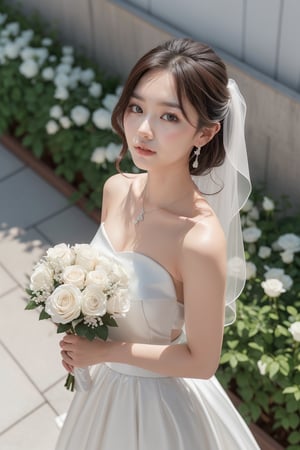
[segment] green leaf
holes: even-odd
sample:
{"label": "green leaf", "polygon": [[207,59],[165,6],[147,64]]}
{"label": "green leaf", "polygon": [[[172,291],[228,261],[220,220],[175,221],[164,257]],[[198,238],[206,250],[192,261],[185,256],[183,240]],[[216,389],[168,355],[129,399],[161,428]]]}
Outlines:
{"label": "green leaf", "polygon": [[41,305],[39,304],[38,304],[34,301],[32,300],[28,302],[25,308],[25,310],[31,310],[36,308]]}
{"label": "green leaf", "polygon": [[103,317],[103,320],[104,324],[112,327],[116,327],[118,326],[117,322],[114,318],[114,317],[109,314],[105,314]]}
{"label": "green leaf", "polygon": [[275,361],[273,361],[268,367],[270,378],[273,378],[278,372],[280,368],[279,363]]}
{"label": "green leaf", "polygon": [[291,444],[296,444],[300,443],[300,432],[298,431],[293,431],[288,437],[288,442]]}
{"label": "green leaf", "polygon": [[290,394],[294,393],[299,392],[299,387],[297,386],[290,386],[288,387],[283,390],[283,394]]}
{"label": "green leaf", "polygon": [[288,313],[292,316],[297,316],[298,312],[296,308],[292,306],[287,306],[286,310],[287,310]]}
{"label": "green leaf", "polygon": [[265,352],[264,351],[264,350],[263,346],[258,344],[255,342],[250,342],[249,341],[248,346],[251,348],[255,350],[257,350],[261,353]]}
{"label": "green leaf", "polygon": [[225,352],[227,353],[223,353],[220,359],[220,364],[224,364],[228,362],[229,362],[231,355],[231,353]]}
{"label": "green leaf", "polygon": [[72,329],[72,325],[68,323],[66,324],[58,324],[57,329],[57,333],[61,333],[66,332]]}
{"label": "green leaf", "polygon": [[95,330],[97,337],[98,337],[103,340],[106,341],[108,336],[108,330],[107,326],[103,325],[96,327]]}
{"label": "green leaf", "polygon": [[235,355],[231,355],[229,361],[231,367],[234,368],[237,366],[238,362],[238,361]]}
{"label": "green leaf", "polygon": [[297,411],[299,407],[298,402],[293,398],[291,398],[287,401],[286,406],[287,412],[291,413]]}
{"label": "green leaf", "polygon": [[43,320],[48,319],[51,317],[45,310],[45,309],[44,307],[40,313],[39,318],[39,320]]}

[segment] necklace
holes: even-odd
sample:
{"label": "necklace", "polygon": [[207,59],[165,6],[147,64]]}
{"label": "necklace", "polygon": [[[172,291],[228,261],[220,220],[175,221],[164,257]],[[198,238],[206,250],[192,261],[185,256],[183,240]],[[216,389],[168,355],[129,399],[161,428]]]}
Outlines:
{"label": "necklace", "polygon": [[[147,211],[145,211],[144,205],[145,201],[146,191],[147,185],[147,181],[141,195],[142,203],[141,207],[138,213],[133,219],[133,221],[134,225],[138,225],[139,223],[144,221],[144,217],[146,213],[148,213],[161,209],[161,207],[156,207]],[[178,199],[175,200],[169,204],[169,206],[172,205],[178,201]],[[180,198],[185,198],[187,194],[186,194]]]}
{"label": "necklace", "polygon": [[147,184],[147,182],[146,181],[142,194],[142,205],[140,210],[138,214],[134,219],[133,221],[134,225],[136,225],[140,222],[144,221],[145,210],[144,209],[144,201]]}

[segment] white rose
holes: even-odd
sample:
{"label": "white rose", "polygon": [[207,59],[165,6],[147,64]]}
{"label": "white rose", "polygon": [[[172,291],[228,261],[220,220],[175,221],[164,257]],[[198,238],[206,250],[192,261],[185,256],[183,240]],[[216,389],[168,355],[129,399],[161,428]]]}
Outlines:
{"label": "white rose", "polygon": [[249,211],[248,216],[249,218],[253,220],[258,220],[259,218],[259,212],[257,207],[255,206]]}
{"label": "white rose", "polygon": [[59,126],[55,120],[51,120],[47,122],[46,126],[46,130],[49,135],[51,135],[56,134],[59,130]]}
{"label": "white rose", "polygon": [[106,149],[106,151],[105,152],[107,161],[111,162],[115,162],[121,151],[122,147],[121,145],[117,145],[113,143],[110,143]]}
{"label": "white rose", "polygon": [[88,271],[94,270],[95,267],[97,263],[98,256],[98,251],[93,247],[88,244],[76,244],[74,247],[75,252],[76,256],[75,259],[75,263],[82,266],[82,267]]}
{"label": "white rose", "polygon": [[267,246],[260,246],[258,252],[258,256],[263,259],[264,259],[268,258],[271,254],[271,248]]}
{"label": "white rose", "polygon": [[250,262],[246,262],[246,279],[248,280],[255,277],[257,269],[254,263]]}
{"label": "white rose", "polygon": [[56,87],[62,87],[67,88],[69,84],[69,77],[64,73],[56,73],[54,80],[54,83]]}
{"label": "white rose", "polygon": [[49,61],[53,63],[57,61],[57,59],[56,55],[50,55],[48,59],[49,59]]}
{"label": "white rose", "polygon": [[268,269],[266,273],[264,275],[266,279],[276,278],[277,279],[283,284],[284,289],[289,290],[293,284],[293,282],[292,278],[288,275],[285,274],[283,269],[275,268],[270,268],[272,269]]}
{"label": "white rose", "polygon": [[70,113],[71,118],[76,125],[78,126],[82,126],[86,124],[90,116],[90,111],[85,107],[80,105],[78,106],[73,107]]}
{"label": "white rose", "polygon": [[54,79],[55,72],[54,71],[52,67],[47,67],[43,69],[41,73],[43,79],[47,81],[50,81]]}
{"label": "white rose", "polygon": [[73,55],[74,51],[74,48],[71,46],[64,46],[63,45],[62,50],[63,55]]}
{"label": "white rose", "polygon": [[281,258],[284,263],[289,264],[293,262],[294,258],[294,254],[293,252],[289,250],[285,250],[285,251],[280,253]]}
{"label": "white rose", "polygon": [[86,287],[82,293],[82,311],[84,315],[91,316],[103,316],[106,312],[106,295],[100,290],[98,285],[91,284]]}
{"label": "white rose", "polygon": [[[56,70],[57,74],[62,73],[67,75],[70,74],[71,70],[72,70],[70,64],[63,63],[59,64],[56,68]],[[68,79],[69,81],[69,78]]]}
{"label": "white rose", "polygon": [[69,129],[72,125],[72,123],[68,116],[63,116],[61,117],[60,117],[59,121],[61,126],[65,129]]}
{"label": "white rose", "polygon": [[74,63],[74,56],[72,55],[66,55],[62,57],[60,61],[62,62],[60,63],[66,64],[70,66]]}
{"label": "white rose", "polygon": [[262,233],[260,229],[256,227],[248,227],[243,230],[243,238],[246,243],[252,243],[257,241],[260,237]]}
{"label": "white rose", "polygon": [[20,65],[19,70],[21,74],[27,78],[31,78],[35,77],[38,73],[39,69],[39,67],[36,61],[32,59],[27,59]]}
{"label": "white rose", "polygon": [[112,261],[110,269],[109,278],[112,283],[116,283],[119,285],[117,286],[125,287],[128,285],[128,281],[129,281],[127,273],[124,269],[120,264],[114,263]]}
{"label": "white rose", "polygon": [[91,83],[95,76],[95,74],[93,70],[91,69],[81,70],[80,80],[83,84],[88,85]]}
{"label": "white rose", "polygon": [[81,266],[77,265],[72,265],[64,268],[62,275],[62,279],[65,284],[71,284],[76,286],[80,289],[83,289],[85,285],[86,273],[86,272]]}
{"label": "white rose", "polygon": [[275,207],[274,201],[269,198],[266,196],[264,196],[262,206],[265,211],[273,211]]}
{"label": "white rose", "polygon": [[66,267],[74,264],[75,260],[75,255],[74,250],[67,245],[63,243],[56,245],[55,246],[48,249],[46,254],[47,262],[48,260],[51,265],[57,266],[62,269]]}
{"label": "white rose", "polygon": [[108,110],[111,112],[112,112],[117,103],[119,99],[116,95],[111,94],[107,94],[103,100],[102,101],[103,106]]}
{"label": "white rose", "polygon": [[261,375],[265,375],[266,374],[267,364],[263,362],[260,360],[258,360],[257,363],[258,368]]}
{"label": "white rose", "polygon": [[10,43],[7,43],[4,49],[5,53],[6,56],[10,59],[15,59],[19,56],[19,52],[20,50],[18,45],[12,42],[8,42]]}
{"label": "white rose", "polygon": [[30,278],[30,289],[34,291],[39,291],[41,290],[48,291],[52,290],[54,284],[53,277],[53,271],[49,266],[48,264],[44,263],[39,263],[35,268]]}
{"label": "white rose", "polygon": [[53,322],[58,323],[64,324],[72,321],[79,317],[81,312],[81,303],[82,295],[80,290],[76,286],[68,284],[63,284],[65,285],[58,286],[47,300],[45,307],[46,312],[52,317]]}
{"label": "white rose", "polygon": [[52,106],[49,113],[50,117],[55,118],[53,119],[58,119],[63,115],[63,111],[60,105],[56,105]]}
{"label": "white rose", "polygon": [[300,342],[300,321],[298,321],[293,323],[292,323],[288,330],[289,330],[292,335],[294,340],[298,342]]}
{"label": "white rose", "polygon": [[232,277],[236,277],[243,280],[245,277],[245,264],[244,260],[236,256],[229,259],[227,263],[227,269],[228,275]]}
{"label": "white rose", "polygon": [[86,284],[87,286],[91,284],[97,285],[99,289],[104,290],[108,288],[110,283],[107,275],[107,271],[102,268],[96,268],[97,267],[96,265],[95,269],[95,270],[88,272],[86,279]]}
{"label": "white rose", "polygon": [[102,85],[98,83],[94,82],[93,82],[89,88],[89,93],[92,97],[96,97],[97,98],[101,96],[102,92]]}
{"label": "white rose", "polygon": [[295,252],[296,252],[300,251],[300,237],[292,233],[288,233],[279,237],[277,241],[278,246],[283,250],[289,250]]}
{"label": "white rose", "polygon": [[58,87],[57,87],[54,94],[54,98],[60,100],[65,100],[69,97],[69,93],[67,89],[65,87],[61,86],[60,86]]}
{"label": "white rose", "polygon": [[46,126],[46,130],[49,135],[51,135],[56,134],[59,130],[59,126],[56,121],[52,120],[51,120],[47,122]]}
{"label": "white rose", "polygon": [[7,18],[7,14],[1,14],[0,12],[0,25],[4,24]]}
{"label": "white rose", "polygon": [[115,91],[117,96],[120,97],[123,91],[123,85],[122,87],[121,85],[117,87],[116,91]]}
{"label": "white rose", "polygon": [[285,292],[282,282],[275,278],[275,279],[270,278],[265,281],[261,283],[262,288],[263,288],[266,295],[272,298],[274,298],[280,296],[280,294]]}
{"label": "white rose", "polygon": [[102,164],[105,162],[106,158],[106,149],[102,147],[99,147],[95,148],[91,156],[91,161],[97,164]]}
{"label": "white rose", "polygon": [[47,47],[52,45],[53,41],[51,38],[43,38],[41,42],[43,46],[46,46]]}
{"label": "white rose", "polygon": [[93,122],[96,127],[100,129],[110,129],[111,127],[111,115],[108,111],[103,108],[100,108],[93,112],[92,119]]}
{"label": "white rose", "polygon": [[107,312],[114,315],[122,315],[129,311],[130,307],[130,302],[127,289],[118,288],[118,290],[111,296],[107,302]]}
{"label": "white rose", "polygon": [[48,57],[48,49],[46,48],[36,48],[35,51],[35,55],[38,59],[38,61],[40,65],[43,65],[46,60]]}
{"label": "white rose", "polygon": [[31,41],[34,35],[34,31],[31,29],[27,29],[29,30],[23,30],[21,34],[21,36],[27,44]]}
{"label": "white rose", "polygon": [[253,207],[253,201],[250,199],[248,199],[243,207],[241,211],[246,213],[250,211]]}
{"label": "white rose", "polygon": [[11,34],[15,36],[17,36],[18,35],[20,30],[20,26],[18,22],[12,22],[6,25],[6,30]]}
{"label": "white rose", "polygon": [[107,272],[105,273],[109,273],[112,269],[113,260],[102,255],[97,258],[97,261],[95,269],[104,270]]}
{"label": "white rose", "polygon": [[28,59],[34,59],[35,53],[33,48],[31,47],[24,47],[20,54],[21,57],[24,61]]}

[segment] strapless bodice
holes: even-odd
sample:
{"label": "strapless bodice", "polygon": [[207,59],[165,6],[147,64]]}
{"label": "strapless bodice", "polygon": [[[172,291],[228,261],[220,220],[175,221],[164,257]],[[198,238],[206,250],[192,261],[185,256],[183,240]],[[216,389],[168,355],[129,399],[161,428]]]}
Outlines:
{"label": "strapless bodice", "polygon": [[184,320],[184,312],[183,305],[177,301],[175,287],[171,276],[163,266],[148,256],[132,251],[127,251],[119,252],[115,250],[106,232],[103,222],[99,228],[91,243],[94,246],[99,250],[102,255],[113,258],[123,265],[129,276],[130,280],[129,290],[131,302],[130,309],[126,316],[117,318],[118,327],[109,329],[109,338],[112,340],[124,340],[128,342],[135,342],[159,344],[167,344],[171,342],[171,332],[182,328]]}

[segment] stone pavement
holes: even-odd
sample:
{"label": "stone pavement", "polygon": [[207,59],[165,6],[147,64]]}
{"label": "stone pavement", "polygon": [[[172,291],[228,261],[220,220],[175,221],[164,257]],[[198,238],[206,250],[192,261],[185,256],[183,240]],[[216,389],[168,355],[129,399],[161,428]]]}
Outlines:
{"label": "stone pavement", "polygon": [[38,321],[38,311],[23,311],[26,304],[25,288],[27,283],[27,275],[31,272],[33,265],[45,252],[48,247],[60,242],[75,243],[89,242],[97,229],[97,224],[78,208],[70,204],[68,200],[0,144],[0,403],[0,450],[54,450],[59,431],[55,418],[66,411],[74,394],[63,387],[66,374],[61,364],[58,342],[62,336],[57,335],[55,326],[49,321]]}

